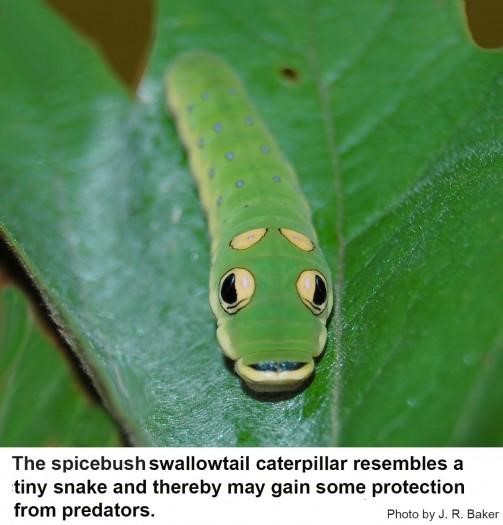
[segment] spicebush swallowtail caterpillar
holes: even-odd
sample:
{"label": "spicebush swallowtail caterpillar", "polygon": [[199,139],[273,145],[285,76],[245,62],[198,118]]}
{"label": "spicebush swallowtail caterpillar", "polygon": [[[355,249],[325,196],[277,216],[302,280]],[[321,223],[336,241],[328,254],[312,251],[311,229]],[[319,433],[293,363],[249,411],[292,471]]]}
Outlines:
{"label": "spicebush swallowtail caterpillar", "polygon": [[175,118],[178,131],[188,153],[189,161],[209,223],[212,257],[209,288],[210,304],[217,321],[217,339],[225,355],[235,361],[235,370],[251,389],[258,391],[284,391],[297,389],[313,374],[314,358],[322,353],[327,339],[326,323],[333,305],[332,281],[328,265],[319,246],[307,202],[300,190],[296,174],[260,118],[235,72],[220,58],[205,52],[192,52],[179,55],[168,69],[165,83],[168,106]]}

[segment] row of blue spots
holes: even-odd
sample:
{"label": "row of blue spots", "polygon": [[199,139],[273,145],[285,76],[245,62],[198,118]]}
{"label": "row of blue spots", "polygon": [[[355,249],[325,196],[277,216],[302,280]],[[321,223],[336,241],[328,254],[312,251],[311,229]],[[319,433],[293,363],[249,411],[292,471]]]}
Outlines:
{"label": "row of blue spots", "polygon": [[[224,156],[226,160],[231,161],[236,157],[233,151],[224,152]],[[216,133],[220,133],[223,131],[223,127],[222,123],[218,122],[214,124],[213,128]],[[270,152],[270,148],[266,145],[260,145],[260,152],[267,156]],[[250,115],[246,115],[245,120],[246,124],[250,126],[254,126],[254,118]],[[245,183],[243,179],[239,179],[235,182],[235,186],[238,190],[244,187]],[[213,167],[209,169],[208,175],[211,180],[215,177],[215,170]],[[198,148],[204,148],[205,142],[204,137],[200,137],[198,144]],[[223,201],[223,196],[219,195],[216,200],[216,204],[218,207],[222,205]],[[209,96],[208,92],[203,92],[200,98],[204,101],[208,100]],[[277,183],[281,182],[281,177],[275,174],[272,178],[273,182]],[[229,94],[233,96],[237,95],[237,91],[234,87],[229,89]],[[187,110],[190,114],[196,105],[192,104],[187,106]],[[247,203],[244,207],[248,207]]]}
{"label": "row of blue spots", "polygon": [[[230,87],[228,90],[228,94],[234,97],[238,95],[238,90],[234,87]],[[203,102],[208,100],[210,97],[210,93],[208,92],[203,92],[201,95],[201,99]],[[187,110],[189,113],[192,112],[196,105],[197,104],[191,104],[187,106]],[[254,121],[251,117],[246,117],[250,119],[250,124]]]}
{"label": "row of blue spots", "polygon": [[[235,183],[235,187],[238,189],[244,188],[245,182],[243,179],[238,179]],[[223,202],[223,196],[219,195],[216,200],[216,202],[217,206],[221,206]],[[275,174],[272,178],[273,182],[278,183],[282,182],[281,181],[281,177]],[[210,177],[211,179],[214,175],[214,170],[212,167],[210,170]],[[246,208],[249,205],[245,205]]]}
{"label": "row of blue spots", "polygon": [[[265,155],[269,155],[270,151],[270,150],[269,146],[265,145],[262,145],[260,148],[260,152]],[[236,157],[235,156],[234,152],[230,151],[224,153],[225,158],[230,161],[234,159]]]}
{"label": "row of blue spots", "polygon": [[[236,88],[232,87],[228,89],[228,91],[229,95],[234,96],[238,95],[236,94],[238,93]],[[210,95],[208,92],[203,92],[201,95],[201,99],[204,101],[208,100]]]}
{"label": "row of blue spots", "polygon": [[[237,188],[242,188],[244,185],[244,180],[242,179],[238,179],[235,184]],[[210,168],[208,174],[209,178],[214,178],[215,174],[215,168],[211,167],[213,168]],[[274,175],[272,178],[273,182],[278,183],[282,182],[281,181],[281,177],[278,175]]]}

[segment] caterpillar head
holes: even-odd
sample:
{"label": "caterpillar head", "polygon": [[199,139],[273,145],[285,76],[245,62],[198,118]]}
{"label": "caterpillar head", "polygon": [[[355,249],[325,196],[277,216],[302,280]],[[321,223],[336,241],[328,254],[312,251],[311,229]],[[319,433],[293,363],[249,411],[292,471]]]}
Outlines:
{"label": "caterpillar head", "polygon": [[247,246],[238,250],[230,244],[231,249],[224,252],[222,257],[215,258],[211,279],[210,292],[211,305],[217,319],[217,337],[223,352],[235,362],[235,370],[248,386],[255,391],[265,391],[278,392],[298,389],[310,378],[314,370],[314,358],[322,354],[327,338],[326,323],[333,305],[333,296],[329,272],[322,254],[305,235],[288,230],[288,234],[295,234],[294,243],[282,230],[261,228],[249,231],[234,237],[259,239],[253,244],[233,242],[238,246]]}

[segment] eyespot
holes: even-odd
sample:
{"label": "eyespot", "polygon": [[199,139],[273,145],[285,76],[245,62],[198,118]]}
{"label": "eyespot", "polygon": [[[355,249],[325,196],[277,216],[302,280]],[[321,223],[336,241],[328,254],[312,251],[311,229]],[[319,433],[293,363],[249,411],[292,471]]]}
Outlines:
{"label": "eyespot", "polygon": [[300,233],[290,229],[284,228],[279,228],[280,233],[291,243],[298,248],[304,251],[308,252],[314,250],[314,245],[312,241],[306,236]]}
{"label": "eyespot", "polygon": [[320,272],[313,270],[306,270],[299,275],[296,285],[299,295],[305,305],[316,315],[321,314],[325,309],[327,305],[327,298],[328,298],[326,281]]}
{"label": "eyespot", "polygon": [[267,232],[267,228],[258,228],[256,229],[250,230],[237,235],[231,240],[230,245],[233,249],[238,250],[243,250],[247,249],[256,244],[265,236]]}
{"label": "eyespot", "polygon": [[221,279],[219,286],[219,297],[222,308],[229,314],[235,314],[249,304],[255,290],[255,281],[253,276],[248,270],[241,268],[234,268],[225,273]]}

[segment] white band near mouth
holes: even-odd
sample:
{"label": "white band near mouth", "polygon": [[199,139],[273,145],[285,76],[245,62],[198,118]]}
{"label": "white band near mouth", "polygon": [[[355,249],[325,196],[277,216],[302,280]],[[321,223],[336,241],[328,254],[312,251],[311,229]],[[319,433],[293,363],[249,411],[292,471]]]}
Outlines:
{"label": "white band near mouth", "polygon": [[312,374],[314,370],[314,362],[312,359],[304,366],[298,370],[288,371],[259,371],[243,363],[243,359],[241,357],[235,364],[235,371],[248,385],[252,389],[258,391],[278,391],[293,390],[301,386],[303,382],[307,380]]}

